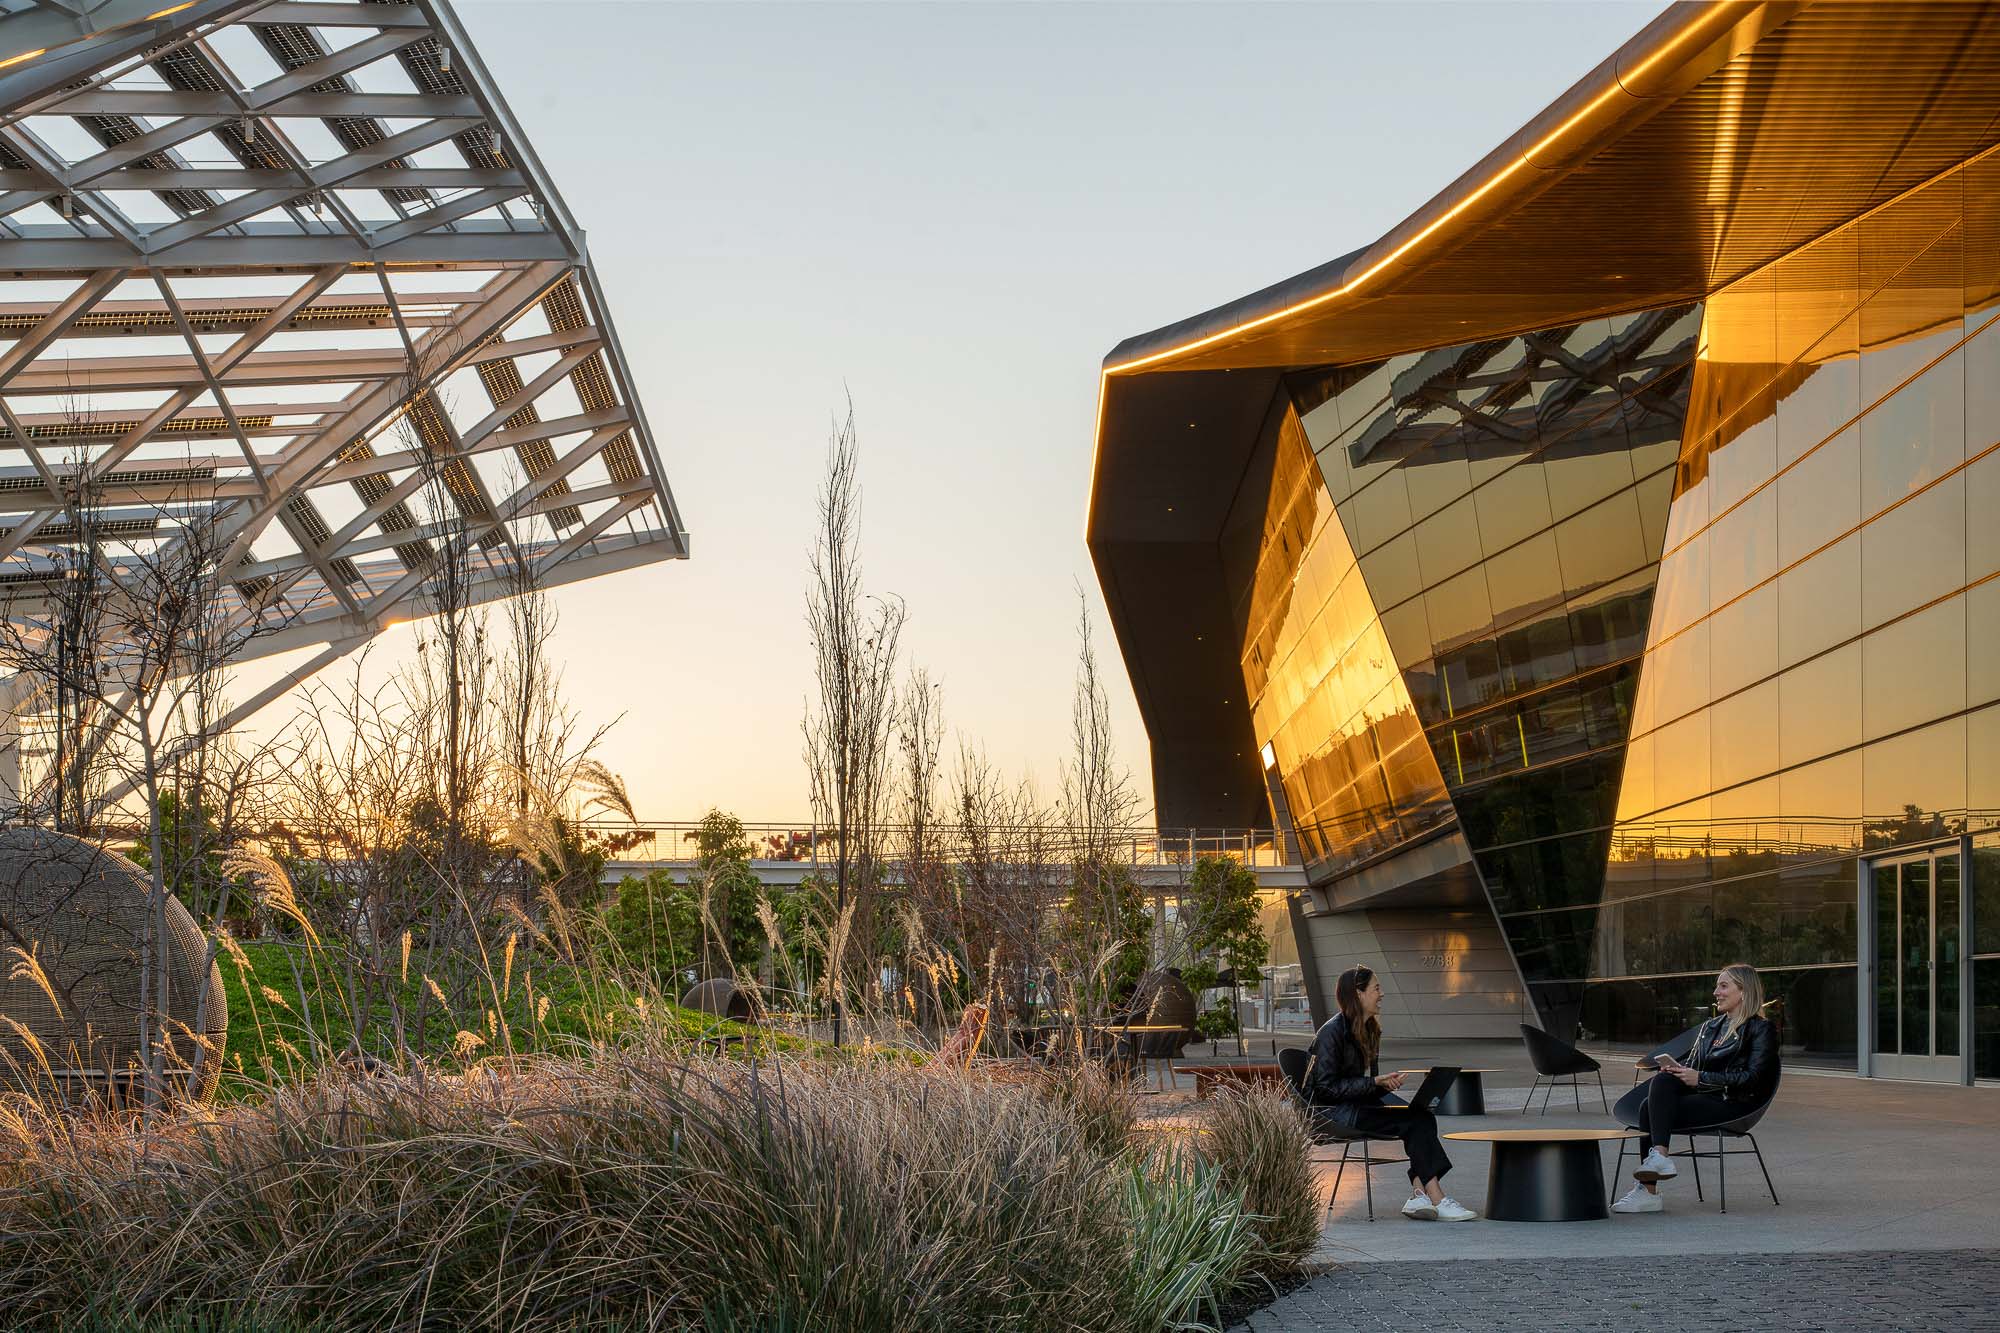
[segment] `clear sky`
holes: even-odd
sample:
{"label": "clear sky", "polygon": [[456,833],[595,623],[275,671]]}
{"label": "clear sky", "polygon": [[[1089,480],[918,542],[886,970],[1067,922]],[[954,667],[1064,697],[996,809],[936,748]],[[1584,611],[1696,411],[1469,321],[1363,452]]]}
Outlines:
{"label": "clear sky", "polygon": [[1148,789],[1146,739],[1103,614],[1082,535],[1099,362],[1117,341],[1228,300],[1372,241],[1488,151],[1652,18],[1658,5],[1613,3],[1139,4],[698,4],[643,0],[459,0],[460,16],[582,227],[692,539],[693,558],[560,589],[562,656],[573,700],[594,720],[621,718],[604,753],[648,818],[692,818],[714,803],[753,821],[796,819],[807,811],[798,719],[813,681],[802,613],[814,499],[832,415],[852,392],[861,434],[867,583],[908,602],[907,654],[943,681],[948,726],[1053,792],[1068,736],[1077,584],[1087,591],[1110,668],[1124,760]]}

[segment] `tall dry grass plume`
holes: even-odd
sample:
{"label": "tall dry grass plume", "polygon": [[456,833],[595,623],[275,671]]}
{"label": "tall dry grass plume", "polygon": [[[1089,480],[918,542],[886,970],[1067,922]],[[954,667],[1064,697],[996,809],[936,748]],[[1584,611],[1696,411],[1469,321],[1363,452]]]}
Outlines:
{"label": "tall dry grass plume", "polygon": [[[893,1061],[728,1061],[645,1040],[578,1059],[532,1057],[450,1078],[354,1077],[329,1071],[250,1104],[186,1112],[143,1141],[132,1124],[48,1113],[30,1101],[0,1105],[0,1326],[67,1326],[109,1309],[136,1322],[167,1317],[226,1327],[325,1329],[473,1328],[492,1329],[782,1328],[880,1332],[1012,1328],[1127,1333],[1203,1325],[1236,1278],[1247,1246],[1241,1204],[1209,1166],[1139,1153],[1087,1095],[1053,1095],[1043,1086],[930,1075]],[[482,1045],[478,1032],[459,1032],[470,1053]]]}

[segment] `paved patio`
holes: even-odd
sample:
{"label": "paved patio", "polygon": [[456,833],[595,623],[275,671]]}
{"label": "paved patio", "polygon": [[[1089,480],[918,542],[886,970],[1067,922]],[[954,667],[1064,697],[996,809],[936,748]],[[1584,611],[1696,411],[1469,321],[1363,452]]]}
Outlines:
{"label": "paved patio", "polygon": [[[1408,1187],[1400,1165],[1375,1169],[1377,1222],[1366,1221],[1364,1197],[1351,1164],[1314,1260],[1335,1268],[1251,1319],[1259,1333],[1330,1326],[1372,1327],[1363,1311],[1383,1311],[1383,1326],[1538,1328],[1655,1327],[2000,1327],[2000,1090],[1874,1081],[1789,1067],[1777,1102],[1757,1130],[1782,1206],[1773,1206],[1752,1157],[1730,1160],[1728,1214],[1719,1212],[1713,1163],[1702,1164],[1707,1201],[1698,1203],[1690,1173],[1665,1185],[1667,1212],[1576,1223],[1418,1223],[1396,1213]],[[1607,1126],[1592,1084],[1580,1115],[1565,1093],[1547,1117],[1519,1113],[1531,1076],[1517,1043],[1403,1043],[1385,1044],[1384,1067],[1441,1063],[1495,1065],[1507,1072],[1487,1076],[1488,1117],[1445,1121],[1443,1129],[1530,1125]],[[1484,1211],[1489,1150],[1480,1143],[1446,1143],[1456,1165],[1446,1187],[1466,1205]],[[1606,1090],[1613,1102],[1631,1083],[1629,1056],[1606,1059]],[[1617,1149],[1604,1149],[1607,1180]]]}
{"label": "paved patio", "polygon": [[[1377,1223],[1367,1222],[1364,1197],[1351,1166],[1316,1257],[1342,1263],[1445,1258],[1778,1252],[1818,1250],[2000,1248],[2000,1090],[1900,1083],[1807,1072],[1789,1068],[1777,1101],[1756,1132],[1783,1206],[1772,1206],[1753,1157],[1730,1160],[1730,1212],[1718,1211],[1713,1163],[1703,1163],[1707,1202],[1697,1202],[1690,1172],[1664,1187],[1668,1201],[1664,1215],[1615,1216],[1607,1222],[1431,1224],[1409,1222],[1381,1203],[1399,1204],[1408,1187],[1400,1166],[1376,1168]],[[1472,1058],[1510,1071],[1488,1077],[1488,1118],[1444,1121],[1444,1131],[1487,1124],[1608,1125],[1591,1087],[1582,1113],[1562,1094],[1547,1117],[1519,1112],[1532,1075],[1517,1055],[1518,1044],[1491,1043],[1488,1050],[1453,1050],[1453,1063]],[[1447,1142],[1455,1167],[1446,1185],[1464,1204],[1483,1211],[1489,1150],[1484,1144]],[[1417,1043],[1384,1046],[1384,1066],[1425,1064],[1433,1053]],[[1631,1083],[1630,1067],[1607,1064],[1606,1091],[1613,1102]],[[1602,1152],[1608,1179],[1617,1148],[1613,1143]]]}

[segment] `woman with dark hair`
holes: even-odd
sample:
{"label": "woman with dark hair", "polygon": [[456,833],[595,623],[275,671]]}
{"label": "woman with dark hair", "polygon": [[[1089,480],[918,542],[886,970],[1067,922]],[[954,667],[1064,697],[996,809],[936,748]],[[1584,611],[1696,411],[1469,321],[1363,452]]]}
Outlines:
{"label": "woman with dark hair", "polygon": [[1698,1029],[1686,1064],[1665,1055],[1656,1058],[1659,1070],[1648,1085],[1647,1099],[1639,1114],[1641,1160],[1633,1176],[1638,1183],[1612,1207],[1615,1213],[1644,1213],[1665,1211],[1657,1183],[1676,1177],[1677,1169],[1664,1151],[1672,1134],[1688,1127],[1726,1123],[1769,1092],[1779,1076],[1779,1039],[1775,1025],[1760,1014],[1764,1004],[1762,981],[1752,965],[1737,963],[1726,966],[1717,976],[1713,996],[1717,1013]]}
{"label": "woman with dark hair", "polygon": [[1315,1115],[1341,1126],[1397,1136],[1406,1148],[1413,1194],[1403,1207],[1404,1216],[1420,1220],[1469,1221],[1479,1216],[1442,1192],[1441,1178],[1452,1166],[1441,1145],[1435,1116],[1427,1109],[1410,1108],[1388,1096],[1402,1085],[1404,1075],[1377,1073],[1383,993],[1379,979],[1370,968],[1356,966],[1343,972],[1336,983],[1337,1014],[1321,1027],[1314,1041],[1304,1084]]}

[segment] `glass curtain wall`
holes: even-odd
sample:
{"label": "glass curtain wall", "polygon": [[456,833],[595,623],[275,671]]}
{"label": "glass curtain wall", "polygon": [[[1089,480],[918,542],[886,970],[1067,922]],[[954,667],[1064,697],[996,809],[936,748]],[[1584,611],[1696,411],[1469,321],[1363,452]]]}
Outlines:
{"label": "glass curtain wall", "polygon": [[1683,306],[1418,353],[1294,380],[1292,396],[1342,534],[1380,618],[1380,640],[1365,651],[1399,667],[1431,764],[1449,795],[1516,957],[1546,1022],[1566,1033],[1578,1010],[1667,512],[1701,317],[1699,306]]}
{"label": "glass curtain wall", "polygon": [[1276,418],[1250,475],[1271,475],[1268,492],[1248,486],[1233,507],[1226,530],[1258,534],[1255,543],[1224,541],[1225,559],[1241,641],[1242,670],[1258,743],[1271,747],[1304,859],[1316,871],[1331,873],[1428,831],[1449,819],[1449,804],[1407,690],[1389,654],[1380,620],[1323,480],[1315,467],[1296,414],[1288,409]]}
{"label": "glass curtain wall", "polygon": [[[1710,298],[1622,787],[1605,903],[1597,911],[1585,1024],[1599,1036],[1639,1042],[1666,1036],[1705,1015],[1713,969],[1740,958],[1762,969],[1790,1050],[1851,1062],[1855,1051],[1858,858],[1995,826],[2000,802],[2000,315],[2000,156],[1976,159]],[[2000,939],[1990,850],[1977,889],[1976,1064],[1992,1070]]]}
{"label": "glass curtain wall", "polygon": [[1450,808],[1411,701],[1386,645],[1381,623],[1295,413],[1284,409],[1265,440],[1251,473],[1271,472],[1268,493],[1246,488],[1230,515],[1228,529],[1258,531],[1251,566],[1229,571],[1242,633],[1242,672],[1259,745],[1270,746],[1305,861],[1317,871],[1353,865],[1449,821]]}

